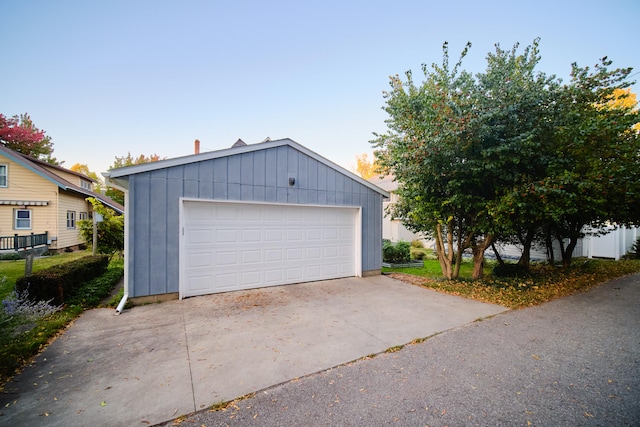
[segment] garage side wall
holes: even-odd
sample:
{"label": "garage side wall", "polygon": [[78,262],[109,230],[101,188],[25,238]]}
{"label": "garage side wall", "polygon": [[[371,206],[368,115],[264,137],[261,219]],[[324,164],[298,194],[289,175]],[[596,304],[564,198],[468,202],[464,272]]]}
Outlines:
{"label": "garage side wall", "polygon": [[[281,146],[272,148],[136,174],[129,176],[130,205],[127,210],[130,216],[129,227],[129,273],[130,296],[136,297],[179,292],[179,197],[219,200],[230,200],[319,205],[352,206],[362,206],[362,275],[381,270],[382,208],[382,195],[290,146]],[[296,179],[293,186],[289,186],[289,178]]]}

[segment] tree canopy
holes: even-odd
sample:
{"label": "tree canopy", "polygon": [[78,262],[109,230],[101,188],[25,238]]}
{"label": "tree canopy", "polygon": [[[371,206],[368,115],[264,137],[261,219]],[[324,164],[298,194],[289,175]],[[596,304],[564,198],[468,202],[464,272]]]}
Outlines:
{"label": "tree canopy", "polygon": [[419,84],[414,81],[412,71],[390,77],[391,90],[385,92],[388,131],[371,141],[379,164],[384,171],[394,174],[398,183],[399,202],[392,206],[390,214],[402,220],[408,228],[434,237],[444,277],[457,277],[462,251],[470,250],[474,259],[474,277],[481,277],[485,250],[498,241],[521,243],[524,249],[521,263],[527,266],[530,248],[534,241],[559,242],[565,266],[569,264],[577,239],[583,235],[586,226],[598,226],[608,221],[638,223],[638,134],[633,128],[640,120],[634,103],[616,102],[632,98],[626,91],[630,69],[610,69],[611,62],[605,58],[592,69],[573,64],[571,82],[564,84],[554,76],[537,71],[540,58],[538,39],[520,53],[517,45],[506,51],[496,44],[495,51],[488,54],[486,71],[473,75],[461,69],[462,62],[471,45],[467,45],[453,68],[449,63],[448,44],[444,43],[442,64],[422,65],[424,80]]}
{"label": "tree canopy", "polygon": [[370,161],[369,156],[366,152],[356,156],[356,162],[355,166],[350,165],[350,167],[357,175],[366,180],[367,180],[375,176],[378,168],[378,166],[375,161],[375,158]]}
{"label": "tree canopy", "polygon": [[[155,154],[147,156],[141,154],[134,158],[129,151],[127,155],[120,157],[116,156],[113,165],[108,169],[111,170],[128,166],[153,162],[164,159]],[[105,195],[124,206],[124,193],[120,190],[110,187],[106,189]]]}
{"label": "tree canopy", "polygon": [[53,152],[53,144],[50,137],[45,135],[46,132],[39,129],[34,125],[29,115],[27,113],[17,116],[7,117],[0,113],[0,143],[10,149],[31,157],[54,164],[58,164],[57,160],[51,156]]}

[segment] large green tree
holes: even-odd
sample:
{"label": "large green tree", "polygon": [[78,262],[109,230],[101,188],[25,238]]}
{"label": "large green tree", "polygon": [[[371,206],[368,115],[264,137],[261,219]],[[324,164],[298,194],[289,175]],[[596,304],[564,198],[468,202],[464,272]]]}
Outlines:
{"label": "large green tree", "polygon": [[482,277],[485,250],[497,240],[521,243],[524,249],[520,263],[528,265],[531,245],[539,235],[559,240],[565,265],[569,265],[577,240],[588,226],[598,226],[607,221],[630,224],[638,218],[638,134],[631,128],[638,122],[637,109],[623,105],[612,106],[612,97],[619,96],[631,69],[608,70],[609,62],[605,60],[593,71],[574,65],[572,81],[565,85],[553,76],[536,71],[540,58],[537,40],[518,54],[518,44],[509,50],[497,49],[488,55],[486,71],[474,76],[460,69],[468,44],[454,68],[449,67],[448,47],[445,42],[442,65],[423,66],[424,81],[420,84],[415,83],[410,71],[404,80],[397,75],[390,78],[391,91],[385,92],[388,133],[377,135],[373,142],[378,162],[385,172],[395,174],[400,201],[387,213],[402,219],[408,228],[434,237],[444,277],[457,277],[462,252],[470,248],[474,261],[474,278]]}
{"label": "large green tree", "polygon": [[589,228],[598,229],[607,223],[626,224],[640,224],[640,141],[635,127],[640,120],[636,106],[632,104],[611,104],[617,93],[629,86],[630,68],[610,69],[611,61],[604,58],[593,69],[572,64],[572,81],[560,88],[552,113],[548,116],[554,125],[545,177],[531,187],[545,201],[546,217],[546,231],[559,243],[563,263],[566,267],[571,263],[573,252],[579,240]]}
{"label": "large green tree", "polygon": [[411,72],[407,72],[405,81],[397,75],[390,78],[391,91],[385,92],[388,133],[378,134],[373,142],[378,163],[385,172],[393,174],[398,183],[399,202],[393,205],[389,214],[402,219],[407,228],[435,238],[438,257],[444,276],[450,278],[457,277],[461,262],[462,252],[469,247],[480,248],[493,240],[492,234],[484,234],[487,217],[483,199],[491,193],[491,184],[485,175],[479,174],[477,168],[468,168],[469,160],[477,150],[474,130],[477,125],[478,112],[474,103],[475,82],[471,74],[460,70],[460,65],[470,45],[462,52],[460,59],[452,68],[449,64],[448,44],[443,45],[443,61],[441,65],[421,66],[425,78],[421,85],[415,83]]}

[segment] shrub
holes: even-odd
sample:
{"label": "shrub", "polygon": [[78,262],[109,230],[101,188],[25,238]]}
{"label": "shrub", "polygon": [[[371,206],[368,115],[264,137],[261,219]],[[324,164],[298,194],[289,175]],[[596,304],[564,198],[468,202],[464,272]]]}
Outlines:
{"label": "shrub", "polygon": [[410,244],[407,242],[401,241],[395,244],[389,242],[385,242],[383,246],[383,261],[390,263],[406,263],[410,262]]}
{"label": "shrub", "polygon": [[503,264],[498,264],[493,268],[492,272],[494,276],[499,277],[526,277],[530,275],[528,267],[523,265],[511,263],[505,263]]}
{"label": "shrub", "polygon": [[423,260],[426,256],[426,252],[422,249],[418,249],[412,246],[410,250],[410,253],[411,259],[419,260]]}
{"label": "shrub", "polygon": [[640,259],[640,237],[638,237],[628,253],[623,257],[626,259]]}
{"label": "shrub", "polygon": [[414,248],[424,248],[422,241],[416,239],[411,242],[411,247]]}
{"label": "shrub", "polygon": [[84,307],[94,307],[99,305],[102,299],[108,296],[123,276],[123,267],[119,266],[110,266],[102,276],[97,277],[81,286],[77,291],[65,301],[70,304],[80,305]]}
{"label": "shrub", "polygon": [[18,279],[16,283],[16,291],[21,292],[28,291],[30,296],[35,300],[40,300],[47,301],[52,300],[57,304],[63,304],[66,297],[73,295],[83,284],[103,274],[106,269],[109,262],[109,257],[104,255],[97,256],[88,256],[64,264],[60,264],[37,272],[30,276]]}
{"label": "shrub", "polygon": [[[60,310],[61,306],[56,306],[50,305],[51,301],[31,301],[27,291],[19,292],[15,291],[3,300],[0,309],[0,342],[4,343],[12,339],[18,333],[31,328],[35,322],[52,314]],[[28,324],[32,325],[25,328]]]}

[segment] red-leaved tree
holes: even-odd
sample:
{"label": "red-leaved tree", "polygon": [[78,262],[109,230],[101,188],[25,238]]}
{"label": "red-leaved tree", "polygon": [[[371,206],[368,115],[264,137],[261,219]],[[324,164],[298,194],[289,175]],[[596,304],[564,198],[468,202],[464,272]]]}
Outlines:
{"label": "red-leaved tree", "polygon": [[56,159],[51,157],[53,150],[53,144],[50,137],[45,135],[45,131],[38,129],[33,123],[29,115],[26,113],[19,116],[7,117],[0,113],[0,143],[10,149],[21,153],[28,156],[54,164],[57,164]]}

